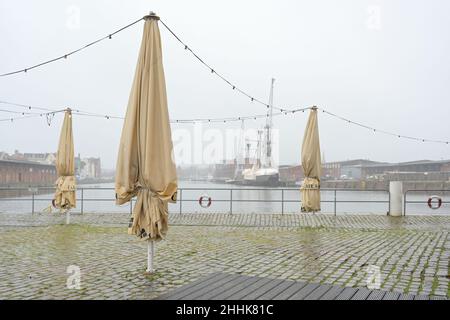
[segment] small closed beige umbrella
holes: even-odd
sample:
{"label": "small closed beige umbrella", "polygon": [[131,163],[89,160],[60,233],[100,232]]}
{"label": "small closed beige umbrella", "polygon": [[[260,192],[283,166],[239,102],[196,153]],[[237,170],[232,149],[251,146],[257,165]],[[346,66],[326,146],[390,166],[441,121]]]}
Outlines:
{"label": "small closed beige umbrella", "polygon": [[67,214],[67,223],[69,223],[69,215],[68,211],[76,206],[76,194],[75,196],[76,188],[75,174],[74,153],[74,147],[72,127],[72,118],[71,109],[66,109],[63,124],[62,126],[56,159],[56,169],[58,177],[56,184],[56,191],[54,197],[53,206],[57,208],[66,210]]}
{"label": "small closed beige umbrella", "polygon": [[321,157],[319,135],[317,113],[317,108],[313,107],[310,112],[310,113],[304,135],[301,154],[303,172],[305,177],[301,187],[301,212],[315,212],[320,211],[320,188],[321,166]]}
{"label": "small closed beige umbrella", "polygon": [[129,225],[128,233],[148,241],[148,265],[147,272],[153,272],[154,242],[165,238],[168,228],[168,202],[176,202],[177,182],[176,169],[172,156],[173,149],[169,119],[163,66],[160,34],[158,26],[158,17],[152,13],[145,17],[144,31],[138,60],[123,127],[118,154],[115,179],[116,203],[120,205],[130,201],[134,196],[138,196]]}

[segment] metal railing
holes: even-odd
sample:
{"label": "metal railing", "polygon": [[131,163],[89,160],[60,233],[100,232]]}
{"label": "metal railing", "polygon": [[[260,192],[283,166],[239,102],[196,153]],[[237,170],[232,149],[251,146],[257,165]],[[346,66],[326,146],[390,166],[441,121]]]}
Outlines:
{"label": "metal railing", "polygon": [[[408,194],[415,192],[423,193],[430,196],[433,195],[441,193],[446,193],[450,194],[450,190],[438,189],[439,190],[413,189],[409,189],[411,190],[406,190],[404,194],[403,205],[403,214],[405,217],[407,209],[407,204],[428,204],[428,198],[425,200],[409,200],[408,202],[407,198]],[[442,204],[449,204],[450,202],[450,201],[446,201],[444,200],[443,199]]]}
{"label": "metal railing", "polygon": [[[223,211],[228,211],[229,215],[235,213],[235,209],[232,204],[247,203],[280,203],[280,208],[275,210],[283,215],[286,211],[286,206],[291,203],[298,203],[300,208],[300,193],[299,188],[178,188],[177,210],[180,215],[184,209],[183,204],[190,203],[199,202],[199,198],[207,192],[224,192],[229,196],[225,197],[212,199],[212,203],[229,203],[223,209]],[[320,189],[324,192],[331,192],[333,199],[321,200],[321,203],[327,203],[332,204],[332,211],[336,216],[338,203],[378,203],[387,205],[387,212],[390,212],[390,194],[387,190],[357,189]],[[55,189],[51,187],[40,187],[36,188],[0,188],[0,201],[30,201],[31,213],[36,213],[35,203],[45,201],[51,204],[52,197],[37,197],[35,196],[46,194],[52,194]],[[87,198],[85,193],[90,190],[94,190],[98,191],[105,190],[109,190],[114,196],[114,188],[77,187],[78,196],[77,203],[78,204],[82,215],[85,210],[85,203],[95,201],[115,202],[115,197],[107,198],[98,197],[92,198]],[[387,194],[387,199],[380,200],[366,199],[345,199],[338,196],[349,192],[373,192]],[[266,199],[242,198],[242,193],[268,191],[278,193],[279,197],[276,199]],[[298,199],[286,198],[287,192],[298,192]],[[20,196],[8,197],[2,198],[2,193],[13,193],[16,192]],[[134,198],[129,203],[129,212],[132,214]],[[196,197],[186,197],[188,192],[196,194]],[[20,195],[25,193],[25,197]]]}

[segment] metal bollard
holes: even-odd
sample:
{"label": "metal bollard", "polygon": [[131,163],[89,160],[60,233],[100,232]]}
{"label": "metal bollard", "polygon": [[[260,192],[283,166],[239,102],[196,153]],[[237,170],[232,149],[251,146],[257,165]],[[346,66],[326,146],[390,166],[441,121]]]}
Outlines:
{"label": "metal bollard", "polygon": [[230,189],[230,214],[232,214],[233,206],[232,208],[233,194],[233,189]]}

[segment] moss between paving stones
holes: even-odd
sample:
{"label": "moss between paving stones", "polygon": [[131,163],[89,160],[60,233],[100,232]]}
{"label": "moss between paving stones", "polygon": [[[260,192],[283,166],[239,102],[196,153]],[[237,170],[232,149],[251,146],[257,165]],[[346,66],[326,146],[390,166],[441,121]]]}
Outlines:
{"label": "moss between paving stones", "polygon": [[[170,288],[188,283],[211,272],[218,271],[275,277],[284,273],[288,279],[313,279],[317,277],[322,283],[336,283],[333,274],[344,276],[347,283],[361,283],[361,269],[365,264],[358,263],[359,258],[348,260],[363,247],[371,252],[368,258],[384,248],[376,246],[380,243],[397,241],[401,250],[413,240],[415,245],[419,245],[423,238],[434,237],[439,233],[405,230],[389,230],[333,229],[320,227],[286,228],[252,227],[242,228],[213,226],[170,226],[168,240],[157,243],[156,265],[158,269],[154,275],[144,275],[146,256],[145,243],[127,234],[126,226],[118,227],[97,226],[86,224],[73,224],[35,227],[0,229],[0,241],[4,245],[0,250],[0,270],[20,270],[15,273],[0,273],[0,282],[12,284],[0,288],[0,298],[49,296],[55,298],[116,297],[120,299],[153,298]],[[82,291],[69,291],[64,288],[67,275],[64,267],[73,261],[82,263]],[[391,276],[399,277],[402,266],[394,265],[385,280]],[[21,281],[31,285],[20,291],[17,283]],[[445,252],[445,247],[440,245],[434,249],[442,256]],[[412,281],[421,279],[408,278],[405,290],[408,291]],[[336,267],[328,267],[340,258],[345,259]],[[397,252],[386,252],[385,255],[396,257]],[[433,292],[437,284],[437,277],[433,277]],[[146,293],[143,298],[138,295],[144,289]],[[353,265],[351,272],[343,269]],[[446,239],[449,232],[441,233]],[[26,274],[32,274],[31,278],[25,278]],[[446,294],[450,296],[449,287]]]}

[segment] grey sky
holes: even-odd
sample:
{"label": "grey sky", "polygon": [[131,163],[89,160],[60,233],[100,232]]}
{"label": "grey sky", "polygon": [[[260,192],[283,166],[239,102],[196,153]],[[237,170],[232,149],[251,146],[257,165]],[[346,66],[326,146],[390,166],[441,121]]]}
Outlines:
{"label": "grey sky", "polygon": [[[450,139],[450,65],[449,20],[450,4],[447,0],[419,1],[381,0],[327,1],[127,1],[12,1],[0,0],[0,37],[2,44],[0,55],[0,73],[26,67],[72,50],[131,22],[153,10],[187,43],[209,63],[239,86],[258,98],[268,100],[270,77],[276,77],[274,104],[283,107],[316,105],[343,116],[384,130],[432,139]],[[142,22],[100,44],[62,61],[22,74],[0,78],[0,99],[39,106],[69,106],[101,113],[124,116],[142,33]],[[170,116],[174,118],[215,117],[264,113],[266,109],[234,92],[196,61],[165,29],[161,27]],[[431,143],[419,143],[374,133],[342,122],[324,114],[319,114],[321,145],[327,161],[363,158],[384,161],[399,161],[450,158],[450,146]],[[101,156],[104,167],[114,168],[122,121],[74,116],[75,150],[83,156]],[[0,123],[0,150],[30,152],[55,151],[62,119],[59,114],[49,128],[44,119],[29,119]],[[301,142],[307,114],[274,118],[274,126],[280,130],[280,163],[285,164],[299,163]],[[74,11],[80,9],[80,28],[70,28]],[[240,124],[214,124],[218,128],[239,128]],[[247,123],[248,128],[262,125],[263,121]],[[187,125],[172,125],[172,130],[191,127]],[[0,112],[0,119],[9,116]]]}

